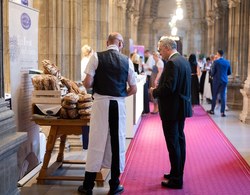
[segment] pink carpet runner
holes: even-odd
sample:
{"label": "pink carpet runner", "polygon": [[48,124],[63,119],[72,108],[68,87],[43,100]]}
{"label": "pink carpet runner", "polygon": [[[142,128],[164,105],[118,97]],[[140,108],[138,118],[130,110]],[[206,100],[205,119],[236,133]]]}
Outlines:
{"label": "pink carpet runner", "polygon": [[201,107],[196,107],[194,116],[186,120],[185,132],[186,134],[187,155],[185,168],[183,189],[177,190],[163,188],[160,184],[164,173],[169,172],[169,165],[168,154],[165,143],[160,120],[159,115],[150,115],[142,117],[142,121],[135,137],[132,141],[127,152],[127,159],[125,171],[121,177],[121,182],[125,188],[124,195],[180,195],[250,195],[250,167],[231,144],[218,127]]}

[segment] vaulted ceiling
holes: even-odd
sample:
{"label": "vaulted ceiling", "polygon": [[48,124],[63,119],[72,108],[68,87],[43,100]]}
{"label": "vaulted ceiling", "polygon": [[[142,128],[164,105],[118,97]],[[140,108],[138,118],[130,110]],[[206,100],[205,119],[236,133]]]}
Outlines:
{"label": "vaulted ceiling", "polygon": [[[176,0],[143,0],[139,1],[139,0],[136,2],[141,4],[139,8],[141,25],[142,23],[143,25],[143,20],[146,18],[150,18],[154,19],[154,22],[159,23],[159,27],[164,28],[165,33],[170,33],[169,25],[168,24],[175,13],[176,7],[177,9],[177,4]],[[178,21],[176,26],[183,30],[190,28],[190,21],[205,19],[206,8],[206,1],[202,0],[182,0],[181,3],[184,13],[184,18],[182,21]],[[157,24],[156,27],[157,29]]]}
{"label": "vaulted ceiling", "polygon": [[[127,7],[131,13],[132,11],[134,15],[138,21],[138,26],[137,33],[138,31],[137,43],[142,44],[150,48],[160,36],[165,35],[171,35],[171,29],[169,23],[174,15],[177,8],[177,0],[127,0]],[[176,26],[178,29],[177,35],[186,39],[189,39],[187,35],[194,33],[198,34],[198,39],[201,40],[201,32],[204,28],[206,21],[206,11],[207,7],[211,6],[213,1],[225,1],[223,0],[181,0],[181,6],[183,9],[183,20],[177,21]],[[147,36],[148,38],[152,33],[153,36],[149,42],[145,41]],[[188,45],[188,40],[184,42]],[[147,29],[151,27],[151,30]],[[147,34],[151,34],[148,37]]]}

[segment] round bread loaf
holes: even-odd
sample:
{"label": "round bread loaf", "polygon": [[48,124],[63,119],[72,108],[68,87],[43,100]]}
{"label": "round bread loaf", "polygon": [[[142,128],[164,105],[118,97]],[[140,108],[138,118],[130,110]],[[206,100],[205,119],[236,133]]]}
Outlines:
{"label": "round bread loaf", "polygon": [[77,106],[78,109],[87,108],[91,107],[93,104],[93,102],[79,102],[78,101]]}
{"label": "round bread loaf", "polygon": [[77,118],[79,114],[78,115],[78,110],[76,109],[69,109],[68,111],[67,109],[67,113],[69,117],[69,118],[73,119]]}
{"label": "round bread loaf", "polygon": [[79,96],[77,94],[73,93],[70,93],[66,94],[63,98],[63,100],[67,102],[68,104],[71,103],[72,104],[73,103],[74,104],[78,102],[79,98]]}
{"label": "round bread loaf", "polygon": [[92,97],[92,95],[90,94],[85,94],[84,97],[83,102],[88,102],[93,100]]}
{"label": "round bread loaf", "polygon": [[63,100],[61,104],[63,108],[68,109],[72,109],[76,108],[76,104],[70,103],[66,102],[68,101]]}
{"label": "round bread loaf", "polygon": [[62,107],[60,110],[60,118],[67,119],[68,118],[67,109],[66,109]]}
{"label": "round bread loaf", "polygon": [[79,98],[78,102],[84,102],[84,95],[86,94],[80,94],[82,93],[78,94]]}
{"label": "round bread loaf", "polygon": [[92,107],[85,109],[79,109],[78,112],[80,115],[84,115],[91,114]]}

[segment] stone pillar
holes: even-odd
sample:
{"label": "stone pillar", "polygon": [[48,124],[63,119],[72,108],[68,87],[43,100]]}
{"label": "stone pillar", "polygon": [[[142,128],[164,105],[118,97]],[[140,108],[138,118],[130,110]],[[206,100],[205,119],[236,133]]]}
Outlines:
{"label": "stone pillar", "polygon": [[[117,9],[118,11],[118,17],[120,21],[121,22],[118,22],[119,25],[117,29],[118,29],[118,30],[123,36],[124,38],[126,33],[126,27],[125,29],[126,23],[126,2],[122,0],[118,0],[117,4],[114,9]],[[111,29],[109,30],[113,31],[116,29]],[[115,15],[113,15],[113,18],[115,18]],[[117,20],[117,19],[118,18],[114,19]]]}
{"label": "stone pillar", "polygon": [[237,109],[241,109],[242,105],[242,98],[239,92],[239,90],[242,86],[242,81],[239,75],[240,67],[239,61],[239,57],[242,51],[240,51],[240,47],[239,46],[241,42],[240,33],[240,29],[242,25],[240,22],[240,18],[242,14],[241,11],[240,7],[241,7],[240,1],[236,0],[229,0],[228,2],[229,8],[229,12],[228,16],[229,20],[228,31],[228,46],[227,55],[226,57],[230,62],[232,70],[232,75],[229,76],[229,80],[227,94],[227,104],[230,108]]}
{"label": "stone pillar", "polygon": [[213,54],[214,52],[214,22],[215,24],[214,12],[211,8],[210,10],[208,10],[206,18],[208,28],[207,31],[207,55]]}
{"label": "stone pillar", "polygon": [[[250,49],[248,49],[248,61],[247,65],[244,66],[247,67],[247,78],[244,83],[244,88],[240,90],[241,93],[243,97],[243,108],[241,113],[239,117],[242,122],[250,124],[250,56]],[[246,36],[248,36],[248,46],[250,43],[250,29],[246,30],[246,34],[248,30],[248,33]],[[250,4],[248,0],[244,0],[246,1],[242,1],[247,5],[244,6],[248,6],[249,9]],[[249,27],[250,23],[249,18],[249,12],[247,12],[248,16],[246,14],[246,16],[248,19],[248,24],[245,24]]]}
{"label": "stone pillar", "polygon": [[39,14],[39,64],[42,70],[41,61],[44,59],[49,59],[59,67],[62,75],[72,80],[80,80],[80,74],[79,67],[80,69],[81,51],[81,31],[80,33],[81,25],[81,7],[82,3],[81,0],[67,1],[47,1],[33,0],[33,6],[40,11]]}
{"label": "stone pillar", "polygon": [[0,154],[0,194],[9,194],[16,195],[20,193],[17,187],[17,182],[19,178],[18,161],[17,151],[20,146],[27,138],[27,133],[22,132],[17,132],[15,124],[14,115],[13,111],[9,110],[7,102],[2,98],[0,98]]}

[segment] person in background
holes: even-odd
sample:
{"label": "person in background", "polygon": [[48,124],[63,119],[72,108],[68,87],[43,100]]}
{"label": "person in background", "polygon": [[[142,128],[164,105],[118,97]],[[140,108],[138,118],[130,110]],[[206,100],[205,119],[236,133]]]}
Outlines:
{"label": "person in background", "polygon": [[211,64],[209,72],[209,80],[211,91],[211,95],[213,93],[212,88],[213,90],[213,76],[212,78],[211,73],[214,63],[214,62],[217,58],[217,56],[213,54],[210,55]]}
{"label": "person in background", "polygon": [[162,37],[159,42],[158,45],[159,52],[163,59],[167,61],[160,79],[159,83],[157,87],[150,90],[154,98],[158,99],[160,118],[161,118],[164,135],[167,147],[169,154],[170,164],[171,166],[169,174],[164,174],[164,178],[167,179],[162,181],[161,185],[166,188],[181,189],[183,186],[183,180],[184,168],[186,156],[186,144],[184,130],[185,118],[192,116],[191,95],[191,71],[190,66],[187,60],[177,52],[177,43],[173,40],[167,37]]}
{"label": "person in background", "polygon": [[204,85],[207,72],[206,66],[207,62],[206,60],[206,62],[201,64],[203,65],[200,69],[201,74],[200,79],[199,86],[199,90],[201,97],[201,101],[203,101],[204,93]]}
{"label": "person in background", "polygon": [[134,70],[139,76],[140,72],[140,55],[135,52],[132,56],[131,60],[132,60],[134,66]]}
{"label": "person in background", "polygon": [[146,76],[146,81],[144,85],[144,105],[143,114],[148,114],[150,111],[149,103],[150,101],[149,94],[149,90],[151,86],[150,85],[150,80],[152,72],[152,69],[155,63],[155,62],[151,53],[150,50],[145,50],[144,54],[145,60],[145,62],[142,67],[143,67],[144,73]]}
{"label": "person in background", "polygon": [[[161,76],[164,66],[164,64],[159,53],[160,52],[153,52],[153,56],[155,63],[155,65],[153,67],[151,77],[150,83],[151,83],[150,85],[155,88],[158,86],[159,80]],[[154,108],[152,112],[150,113],[153,114],[157,114],[159,112],[158,107],[157,99],[152,98],[153,104],[154,104]]]}
{"label": "person in background", "polygon": [[88,45],[84,45],[81,49],[82,56],[81,63],[81,80],[83,81],[85,78],[86,74],[84,72],[89,61],[89,60],[93,53],[93,49]]}
{"label": "person in background", "polygon": [[205,68],[206,70],[206,74],[204,82],[204,91],[203,95],[207,102],[207,103],[211,103],[212,99],[211,89],[210,87],[209,76],[210,76],[209,74],[211,67],[212,62],[211,61],[210,57],[207,57],[206,60]]}
{"label": "person in background", "polygon": [[[88,45],[84,45],[81,49],[82,56],[81,63],[81,81],[83,81],[85,79],[86,75],[84,72],[89,61],[89,60],[93,53],[93,49]],[[83,126],[82,129],[82,143],[84,155],[84,160],[86,160],[87,156],[87,152],[89,139],[89,126]],[[86,91],[89,93],[92,93],[91,90]]]}
{"label": "person in background", "polygon": [[91,57],[85,71],[86,75],[84,82],[84,85],[87,89],[93,87],[93,95],[94,99],[91,113],[89,141],[88,152],[85,170],[85,177],[83,185],[79,186],[78,191],[83,194],[91,195],[95,184],[94,182],[97,174],[103,167],[111,169],[111,178],[109,182],[110,189],[109,194],[112,195],[122,193],[124,189],[119,180],[120,173],[123,172],[125,165],[125,144],[126,140],[125,136],[126,128],[126,118],[125,97],[135,94],[137,90],[135,73],[132,61],[126,56],[120,53],[120,52],[124,45],[122,34],[114,32],[109,35],[107,41],[107,50],[105,51],[95,53]]}
{"label": "person in background", "polygon": [[206,111],[210,114],[214,114],[214,110],[216,105],[217,95],[220,94],[221,107],[220,112],[222,117],[225,117],[226,95],[226,91],[228,80],[228,75],[232,74],[231,73],[231,71],[230,62],[222,57],[224,53],[223,50],[218,50],[217,55],[218,58],[214,61],[211,72],[211,76],[213,77],[213,86],[212,101],[211,110]]}
{"label": "person in background", "polygon": [[190,65],[191,71],[191,94],[192,106],[198,105],[200,104],[199,95],[199,80],[198,78],[200,74],[200,67],[199,67],[196,59],[196,55],[191,53],[188,60]]}

